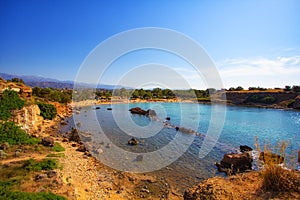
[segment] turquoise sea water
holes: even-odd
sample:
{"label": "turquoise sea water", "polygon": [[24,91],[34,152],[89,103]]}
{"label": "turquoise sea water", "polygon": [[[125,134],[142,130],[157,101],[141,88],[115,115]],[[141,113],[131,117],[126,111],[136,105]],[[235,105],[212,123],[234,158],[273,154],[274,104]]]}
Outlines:
{"label": "turquoise sea water", "polygon": [[[172,182],[183,188],[187,187],[202,179],[214,176],[219,175],[214,164],[222,159],[223,154],[236,151],[240,145],[247,145],[254,148],[255,137],[258,137],[261,147],[265,143],[274,144],[278,141],[284,140],[290,143],[287,152],[291,154],[300,149],[300,112],[282,110],[228,106],[225,108],[226,112],[225,122],[219,138],[214,148],[210,151],[208,155],[201,159],[197,157],[203,141],[203,137],[185,133],[178,132],[173,128],[169,126],[163,126],[163,121],[167,115],[171,118],[169,123],[176,126],[182,126],[193,129],[199,133],[206,134],[210,123],[212,106],[208,105],[183,103],[137,103],[135,104],[100,105],[101,109],[95,110],[91,107],[83,108],[80,114],[75,117],[75,123],[79,121],[82,125],[81,130],[90,133],[94,136],[93,139],[100,143],[102,142],[102,135],[105,134],[111,143],[126,151],[142,153],[152,152],[160,149],[169,144],[178,134],[183,135],[177,143],[184,143],[190,140],[192,141],[187,150],[181,157],[171,164],[156,171],[152,172],[168,178],[170,182]],[[128,108],[138,107],[146,110],[150,108],[156,111],[157,115],[160,120],[154,121],[144,116],[129,114]],[[140,144],[134,147],[127,145],[127,142],[133,135],[140,140]],[[225,105],[219,105],[215,108],[222,110]],[[102,132],[96,124],[99,123],[104,133]],[[107,110],[108,107],[112,107],[112,111]]]}

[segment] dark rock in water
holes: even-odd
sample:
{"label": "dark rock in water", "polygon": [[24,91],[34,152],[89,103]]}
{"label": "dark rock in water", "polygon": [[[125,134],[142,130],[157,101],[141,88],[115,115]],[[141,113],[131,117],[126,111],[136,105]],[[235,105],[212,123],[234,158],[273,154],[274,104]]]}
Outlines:
{"label": "dark rock in water", "polygon": [[129,110],[132,114],[136,114],[145,115],[147,114],[147,111],[144,110],[139,107],[134,107],[136,108],[132,108]]}
{"label": "dark rock in water", "polygon": [[86,149],[84,145],[81,145],[75,150],[81,152],[86,152]]}
{"label": "dark rock in water", "polygon": [[129,111],[133,114],[137,114],[144,115],[150,117],[156,117],[156,112],[154,110],[150,109],[146,110],[148,111],[142,109],[139,107],[134,107],[136,108],[131,108]]}
{"label": "dark rock in water", "polygon": [[263,161],[266,164],[280,164],[284,162],[284,157],[277,154],[272,153],[268,152],[261,152],[259,158],[259,160]]}
{"label": "dark rock in water", "polygon": [[176,131],[180,130],[179,129],[179,127],[175,127]]}
{"label": "dark rock in water", "polygon": [[128,142],[129,145],[138,145],[139,143],[139,141],[137,139],[133,138],[131,138]]}
{"label": "dark rock in water", "polygon": [[41,144],[47,147],[53,147],[54,145],[54,139],[50,137],[45,137],[46,138],[43,138],[41,143],[43,143]]}
{"label": "dark rock in water", "polygon": [[168,120],[172,119],[169,117],[164,118],[167,120]]}
{"label": "dark rock in water", "polygon": [[224,172],[228,175],[244,172],[252,169],[252,162],[253,160],[249,153],[238,154],[234,153],[229,153],[231,154],[225,154],[223,158],[220,163],[216,163],[216,165],[218,169],[219,172]]}
{"label": "dark rock in water", "polygon": [[72,130],[70,134],[68,139],[70,140],[68,141],[73,141],[78,143],[81,142],[81,138],[80,138],[78,129],[74,128],[72,128]]}
{"label": "dark rock in water", "polygon": [[300,163],[300,149],[298,152],[298,163]]}
{"label": "dark rock in water", "polygon": [[107,108],[107,110],[112,110],[112,108]]}
{"label": "dark rock in water", "polygon": [[246,152],[254,150],[250,147],[246,145],[240,145],[240,151],[243,152],[241,153]]}
{"label": "dark rock in water", "polygon": [[148,109],[147,112],[146,116],[150,117],[151,118],[155,118],[157,115],[155,111],[156,110]]}
{"label": "dark rock in water", "polygon": [[100,107],[95,107],[95,109],[100,109]]}
{"label": "dark rock in water", "polygon": [[186,133],[191,134],[196,132],[194,131],[191,129],[190,129],[183,127],[179,127],[177,131],[177,126],[176,128],[177,132],[178,130],[184,133]]}

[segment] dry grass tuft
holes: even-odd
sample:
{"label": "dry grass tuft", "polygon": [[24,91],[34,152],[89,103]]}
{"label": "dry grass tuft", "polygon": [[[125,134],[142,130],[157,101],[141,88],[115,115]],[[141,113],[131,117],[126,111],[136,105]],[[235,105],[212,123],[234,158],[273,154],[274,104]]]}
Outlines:
{"label": "dry grass tuft", "polygon": [[288,144],[286,141],[278,142],[273,147],[269,144],[265,144],[262,152],[258,144],[258,138],[255,143],[256,148],[260,154],[260,158],[264,163],[264,167],[260,172],[262,179],[262,190],[268,192],[277,193],[300,192],[300,174],[294,170],[286,169],[277,164],[284,163],[284,159],[286,156],[285,152],[288,146]]}
{"label": "dry grass tuft", "polygon": [[300,179],[299,174],[292,170],[287,170],[282,168],[281,166],[272,164],[269,164],[265,166],[265,167],[261,172],[261,173],[263,180],[262,189],[265,191],[282,193],[280,192],[292,192],[292,191],[296,192],[300,192]]}

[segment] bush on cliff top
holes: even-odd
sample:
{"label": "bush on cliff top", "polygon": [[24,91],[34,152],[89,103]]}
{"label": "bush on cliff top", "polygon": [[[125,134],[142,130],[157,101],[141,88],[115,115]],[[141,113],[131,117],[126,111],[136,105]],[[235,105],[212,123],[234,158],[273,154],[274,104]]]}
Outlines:
{"label": "bush on cliff top", "polygon": [[24,100],[20,99],[20,98],[17,92],[12,90],[5,90],[0,98],[0,120],[6,120],[10,118],[11,116],[11,111],[13,110],[20,109],[24,106],[25,102]]}
{"label": "bush on cliff top", "polygon": [[0,143],[4,143],[6,142],[12,145],[27,144],[36,144],[40,141],[36,138],[34,138],[30,136],[23,130],[18,126],[17,126],[12,122],[3,122],[5,123],[0,123]]}
{"label": "bush on cliff top", "polygon": [[57,112],[56,108],[52,104],[38,103],[37,104],[40,110],[40,115],[43,116],[44,119],[49,119],[51,120],[56,116]]}

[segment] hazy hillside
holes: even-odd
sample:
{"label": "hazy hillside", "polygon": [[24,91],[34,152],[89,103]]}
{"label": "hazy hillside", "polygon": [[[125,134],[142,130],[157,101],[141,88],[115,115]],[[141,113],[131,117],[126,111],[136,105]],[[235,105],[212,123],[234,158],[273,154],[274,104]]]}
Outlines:
{"label": "hazy hillside", "polygon": [[[72,89],[74,84],[74,81],[63,81],[55,79],[42,77],[43,76],[35,76],[19,75],[15,75],[4,73],[0,73],[0,77],[6,80],[10,80],[13,78],[18,78],[22,79],[25,83],[27,85],[31,87],[51,88],[65,88]],[[116,88],[120,89],[124,86],[120,86],[101,84],[102,85],[98,85],[97,88],[109,89],[110,90]],[[82,87],[90,87],[94,88],[96,86],[92,84],[82,83],[80,83],[79,86]],[[131,89],[132,88],[124,87],[127,89]]]}

